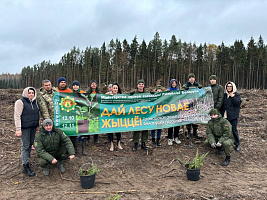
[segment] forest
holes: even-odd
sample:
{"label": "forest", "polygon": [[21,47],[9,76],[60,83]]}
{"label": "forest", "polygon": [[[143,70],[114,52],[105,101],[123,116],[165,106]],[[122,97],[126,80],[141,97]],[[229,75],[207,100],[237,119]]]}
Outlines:
{"label": "forest", "polygon": [[69,86],[73,80],[79,80],[83,88],[87,88],[92,79],[98,82],[107,84],[117,82],[124,88],[135,88],[137,80],[144,79],[146,87],[154,87],[157,83],[168,88],[170,79],[176,78],[182,86],[187,80],[188,73],[194,73],[198,82],[205,86],[209,84],[209,76],[212,74],[217,74],[219,84],[224,85],[227,81],[231,81],[235,82],[238,88],[249,89],[266,89],[267,85],[266,74],[267,76],[267,46],[260,35],[256,42],[252,36],[246,46],[242,40],[235,40],[233,45],[226,46],[223,42],[219,45],[213,44],[199,44],[183,42],[174,35],[173,35],[169,41],[161,39],[159,33],[156,32],[153,39],[147,43],[144,39],[139,45],[137,36],[136,35],[130,43],[125,39],[121,42],[118,38],[109,42],[109,44],[103,43],[101,47],[87,47],[83,50],[75,46],[60,59],[59,63],[52,63],[49,61],[43,61],[32,66],[28,66],[23,68],[20,74],[4,74],[0,75],[0,88],[24,88],[28,86],[32,86],[37,88],[41,87],[41,80],[49,79],[55,87],[59,77],[66,77]]}

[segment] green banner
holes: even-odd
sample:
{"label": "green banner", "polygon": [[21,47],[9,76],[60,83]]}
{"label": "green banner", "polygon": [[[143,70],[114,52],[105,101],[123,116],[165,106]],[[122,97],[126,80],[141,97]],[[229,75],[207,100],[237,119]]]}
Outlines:
{"label": "green banner", "polygon": [[149,130],[167,128],[181,125],[194,123],[201,124],[206,124],[210,118],[208,113],[213,106],[213,99],[212,92],[210,87],[206,87],[201,89],[196,88],[182,91],[176,90],[169,92],[161,92],[153,94],[147,93],[135,93],[134,95],[126,94],[120,94],[113,96],[101,94],[91,94],[91,95],[80,93],[61,93],[57,92],[54,96],[54,121],[55,127],[62,129],[68,136],[83,135],[87,135],[107,133],[124,132],[144,130]]}

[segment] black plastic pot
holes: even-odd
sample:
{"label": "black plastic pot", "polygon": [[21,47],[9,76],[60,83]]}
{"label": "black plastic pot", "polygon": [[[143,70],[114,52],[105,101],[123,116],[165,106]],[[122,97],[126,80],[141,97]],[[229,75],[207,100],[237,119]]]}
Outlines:
{"label": "black plastic pot", "polygon": [[80,175],[80,179],[82,188],[85,189],[89,189],[94,187],[95,183],[95,178],[96,174],[92,174],[94,175]]}
{"label": "black plastic pot", "polygon": [[188,168],[188,164],[185,165],[186,169],[186,173],[188,180],[193,181],[198,181],[200,178],[200,168],[198,169],[190,169]]}

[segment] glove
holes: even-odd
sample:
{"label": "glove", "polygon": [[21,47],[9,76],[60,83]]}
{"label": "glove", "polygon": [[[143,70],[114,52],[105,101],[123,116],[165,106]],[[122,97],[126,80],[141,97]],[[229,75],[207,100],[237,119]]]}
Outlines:
{"label": "glove", "polygon": [[135,94],[135,91],[131,91],[133,92],[130,92],[130,96],[131,95]]}
{"label": "glove", "polygon": [[155,94],[155,91],[150,91],[150,94]]}
{"label": "glove", "polygon": [[212,143],[211,146],[212,148],[216,148],[216,144],[214,143]]}
{"label": "glove", "polygon": [[202,89],[202,86],[198,86],[199,89]]}
{"label": "glove", "polygon": [[186,87],[183,89],[188,90],[189,90],[189,87]]}
{"label": "glove", "polygon": [[223,146],[222,145],[221,143],[217,142],[216,146],[219,147]]}

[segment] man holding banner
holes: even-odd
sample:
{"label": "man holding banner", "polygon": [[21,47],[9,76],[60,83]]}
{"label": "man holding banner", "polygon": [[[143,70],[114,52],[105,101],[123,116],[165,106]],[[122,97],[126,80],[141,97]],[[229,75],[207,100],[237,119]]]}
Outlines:
{"label": "man holding banner", "polygon": [[[144,130],[140,132],[142,133],[141,140],[141,148],[144,150],[148,150],[147,145],[146,147],[146,143],[148,138],[148,130]],[[130,94],[132,95],[136,93],[145,93],[145,88],[144,90],[145,84],[144,79],[143,81],[142,79],[137,82],[137,90],[131,92]],[[133,138],[134,146],[132,150],[135,151],[137,151],[138,147],[139,139],[139,132],[141,131],[134,131],[133,136]]]}

